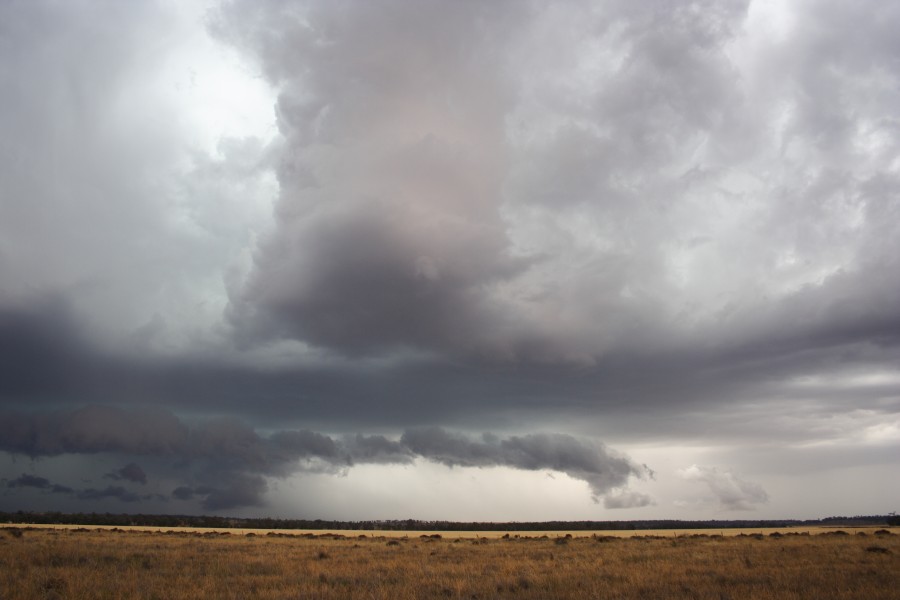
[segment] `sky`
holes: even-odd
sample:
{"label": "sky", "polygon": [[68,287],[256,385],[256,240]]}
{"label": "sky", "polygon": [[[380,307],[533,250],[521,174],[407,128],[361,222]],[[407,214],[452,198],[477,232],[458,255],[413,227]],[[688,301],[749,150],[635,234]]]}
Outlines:
{"label": "sky", "polygon": [[900,509],[900,36],[900,4],[878,0],[518,1],[0,0],[0,510],[269,516],[282,518],[472,520],[767,519],[882,514]]}

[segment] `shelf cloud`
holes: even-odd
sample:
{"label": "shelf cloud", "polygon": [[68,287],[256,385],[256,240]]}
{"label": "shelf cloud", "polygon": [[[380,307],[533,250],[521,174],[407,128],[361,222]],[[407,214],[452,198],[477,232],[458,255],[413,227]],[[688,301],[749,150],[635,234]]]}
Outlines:
{"label": "shelf cloud", "polygon": [[[616,499],[608,507],[627,506],[623,498],[630,498],[633,502],[650,501],[625,491],[631,479],[644,479],[653,474],[649,469],[602,445],[563,434],[533,434],[503,438],[485,432],[478,440],[440,428],[407,430],[397,441],[378,435],[331,436],[307,430],[279,430],[263,436],[242,422],[232,419],[208,420],[189,426],[167,411],[128,411],[108,406],[94,405],[69,412],[0,414],[0,451],[37,458],[64,455],[88,455],[102,453],[117,456],[161,459],[159,478],[188,477],[207,481],[200,486],[179,485],[170,492],[172,497],[182,500],[203,497],[203,506],[212,510],[261,505],[268,486],[265,478],[285,478],[299,471],[340,474],[359,464],[412,464],[417,458],[450,466],[489,468],[500,467],[531,471],[554,470],[586,482],[595,502],[611,492]],[[118,484],[101,489],[88,488],[77,492],[78,499],[116,498],[125,502],[138,502],[142,496]],[[146,485],[149,475],[133,461],[103,478]],[[25,474],[9,483],[8,487],[27,486],[54,491],[74,491],[51,483],[46,479]]]}

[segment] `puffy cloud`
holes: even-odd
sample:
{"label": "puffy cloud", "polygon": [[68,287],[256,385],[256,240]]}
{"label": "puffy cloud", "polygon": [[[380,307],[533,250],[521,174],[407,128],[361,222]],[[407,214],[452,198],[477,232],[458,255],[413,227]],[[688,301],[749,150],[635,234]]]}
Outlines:
{"label": "puffy cloud", "polygon": [[[352,356],[409,350],[458,357],[593,364],[610,354],[647,354],[715,345],[735,349],[859,341],[878,331],[895,338],[897,278],[876,275],[896,271],[896,236],[881,232],[897,209],[898,179],[890,158],[899,140],[887,123],[898,98],[891,68],[896,48],[883,24],[899,17],[894,11],[831,5],[811,18],[793,20],[790,35],[772,41],[773,21],[762,6],[742,0],[673,6],[611,2],[556,5],[443,3],[309,4],[290,12],[279,6],[235,1],[218,15],[219,36],[256,55],[262,70],[278,90],[278,123],[285,142],[280,149],[280,197],[273,232],[262,242],[247,280],[232,289],[230,318],[244,340],[291,338]],[[875,37],[864,42],[839,35],[848,19]],[[559,31],[568,31],[565,44],[554,40]]]}
{"label": "puffy cloud", "polygon": [[646,494],[630,490],[621,490],[605,496],[603,500],[604,508],[615,509],[635,508],[648,506],[655,503],[652,497]]}
{"label": "puffy cloud", "polygon": [[727,470],[721,471],[714,467],[699,466],[695,464],[679,471],[679,475],[686,480],[705,484],[712,495],[712,499],[722,508],[728,510],[753,510],[755,505],[769,502],[769,497],[763,487],[757,483],[744,480],[736,474]]}
{"label": "puffy cloud", "polygon": [[[248,280],[232,292],[231,320],[247,340],[290,337],[352,355],[406,349],[470,352],[491,346],[492,320],[504,318],[492,291],[527,266],[511,253],[500,212],[505,157],[504,116],[508,109],[508,83],[501,74],[504,66],[503,44],[514,34],[523,7],[429,2],[412,5],[396,2],[343,6],[312,3],[289,15],[277,7],[237,3],[228,7],[220,21],[222,36],[259,51],[262,68],[279,88],[278,120],[283,139],[279,169],[280,195],[274,232],[261,244]],[[283,42],[275,49],[264,41],[274,34]]]}
{"label": "puffy cloud", "polygon": [[[644,478],[651,473],[646,466],[640,465],[600,444],[591,444],[564,434],[533,434],[502,438],[486,433],[478,440],[438,428],[408,431],[403,436],[400,441],[416,454],[430,460],[450,466],[508,466],[516,469],[533,470],[551,469],[588,482],[595,502],[616,488],[625,487],[631,478]],[[626,507],[626,502],[614,503],[606,507]],[[646,505],[649,501],[644,501],[630,506]],[[637,500],[633,494],[630,499]]]}

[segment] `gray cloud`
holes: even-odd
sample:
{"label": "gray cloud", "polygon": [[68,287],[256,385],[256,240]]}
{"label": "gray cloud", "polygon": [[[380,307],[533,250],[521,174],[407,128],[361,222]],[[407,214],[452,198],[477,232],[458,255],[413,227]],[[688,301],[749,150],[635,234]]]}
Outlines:
{"label": "gray cloud", "polygon": [[[504,318],[491,292],[527,265],[511,254],[500,213],[504,160],[503,121],[509,89],[502,72],[502,43],[514,33],[519,8],[427,2],[415,5],[391,2],[380,5],[355,4],[352,11],[336,5],[312,4],[291,16],[272,6],[233,4],[219,21],[223,36],[259,50],[263,68],[279,85],[278,116],[284,143],[279,170],[281,190],[275,231],[261,245],[248,281],[232,292],[231,319],[246,339],[290,337],[352,355],[406,349],[464,352],[482,350],[494,342],[483,337],[491,320]],[[274,34],[285,42],[275,49],[264,42]],[[243,23],[253,23],[251,31],[244,31]],[[291,68],[300,60],[304,69]]]}
{"label": "gray cloud", "polygon": [[[873,329],[895,340],[897,278],[877,276],[896,267],[896,236],[873,234],[887,222],[875,213],[896,211],[897,179],[884,171],[898,136],[882,128],[884,151],[860,151],[865,124],[889,117],[891,92],[858,71],[879,72],[896,60],[896,47],[869,9],[817,11],[814,23],[797,20],[792,37],[748,55],[768,38],[745,0],[674,6],[579,3],[556,6],[446,4],[309,5],[294,13],[259,3],[233,3],[218,16],[220,36],[256,54],[264,72],[279,89],[278,118],[284,139],[279,174],[281,193],[274,232],[261,244],[248,280],[231,292],[230,317],[243,339],[291,338],[353,356],[409,349],[469,358],[595,364],[610,354],[650,355],[712,345],[735,349],[784,341],[813,347],[822,338],[868,339]],[[808,99],[841,96],[829,90],[876,94],[877,101],[853,108]],[[837,37],[846,16],[877,33],[878,44]],[[572,35],[566,44],[546,43],[560,25]],[[823,43],[830,75],[817,65]]]}
{"label": "gray cloud", "polygon": [[[608,507],[647,505],[648,500],[625,490],[632,478],[643,479],[653,472],[599,443],[590,443],[565,434],[533,434],[503,438],[487,433],[477,440],[439,428],[408,430],[396,441],[377,434],[334,437],[307,430],[281,430],[264,437],[245,424],[233,419],[207,420],[190,427],[164,411],[129,411],[107,406],[90,406],[72,412],[39,414],[0,413],[1,451],[39,457],[67,454],[107,454],[170,459],[169,476],[189,466],[201,485],[179,485],[171,493],[178,500],[202,499],[202,506],[209,510],[262,505],[268,488],[264,476],[282,478],[298,471],[336,473],[358,464],[411,464],[416,457],[450,466],[483,467],[506,467],[531,471],[551,469],[587,482],[595,501],[609,493],[618,494]],[[118,485],[101,490],[91,488],[79,491],[77,497],[84,500],[115,498],[131,503],[145,498]],[[134,462],[104,477],[146,484],[148,474]],[[49,487],[48,480],[24,475],[9,486]]]}
{"label": "gray cloud", "polygon": [[[115,454],[94,478],[137,460],[151,483],[211,506],[254,505],[272,493],[265,481],[293,471],[340,473],[355,465],[412,464],[425,459],[390,434],[439,424],[456,447],[446,460],[516,465],[552,464],[564,441],[516,436],[513,432],[545,430],[599,437],[618,447],[716,447],[731,457],[765,445],[753,473],[826,471],[840,453],[858,474],[888,466],[900,407],[900,274],[899,8],[883,2],[713,1],[685,3],[581,2],[221,2],[206,15],[193,3],[121,5],[81,0],[70,3],[6,2],[0,13],[0,175],[0,446],[32,457]],[[275,131],[233,132],[246,115],[226,110],[257,83],[274,94],[255,115],[273,115]],[[602,452],[595,465],[575,451],[567,473],[603,490],[629,470]],[[638,506],[649,501],[635,491],[602,493],[605,506]],[[49,496],[38,487],[18,486],[5,491]],[[482,430],[499,431],[496,441],[471,436]],[[242,72],[241,85],[220,76]]]}
{"label": "gray cloud", "polygon": [[117,480],[123,480],[143,484],[147,484],[147,477],[145,472],[140,466],[135,463],[130,463],[119,469],[103,476],[106,478]]}
{"label": "gray cloud", "polygon": [[199,492],[190,487],[186,486],[179,486],[172,491],[172,497],[179,500],[190,500],[194,498],[197,493],[201,493],[207,490],[200,490]]}
{"label": "gray cloud", "polygon": [[137,455],[175,455],[183,452],[189,445],[188,430],[170,413],[160,410],[126,411],[113,407],[92,405],[76,410],[63,413],[31,414],[8,412],[0,415],[0,429],[3,433],[3,441],[0,445],[4,451],[25,454],[31,456],[52,456],[67,453],[87,453],[116,452]]}
{"label": "gray cloud", "polygon": [[357,435],[343,437],[342,442],[351,457],[351,461],[357,461],[372,464],[410,464],[415,457],[414,452],[402,441],[395,441],[380,435],[369,435],[355,434]]}
{"label": "gray cloud", "polygon": [[212,156],[203,146],[207,131],[182,110],[184,101],[203,89],[206,80],[195,71],[211,64],[186,23],[193,6],[148,2],[129,7],[99,0],[77,0],[64,6],[45,2],[7,2],[0,6],[0,35],[6,47],[0,70],[0,181],[4,182],[0,207],[0,310],[27,307],[44,295],[62,298],[86,329],[92,342],[133,354],[182,350],[216,336],[210,329],[221,320],[221,309],[213,307],[226,297],[220,281],[239,259],[260,219],[265,173],[270,171],[262,139],[223,139]]}
{"label": "gray cloud", "polygon": [[603,504],[605,508],[614,509],[623,509],[649,506],[655,504],[653,498],[646,494],[629,490],[623,490],[623,491],[605,496],[603,500]]}
{"label": "gray cloud", "polygon": [[415,453],[425,458],[450,466],[507,466],[518,469],[529,470],[553,469],[588,482],[594,501],[615,489],[626,487],[631,478],[644,478],[651,474],[646,466],[636,464],[625,456],[618,455],[601,444],[588,444],[566,434],[534,434],[501,438],[485,433],[480,440],[476,440],[438,428],[406,431],[400,441]]}
{"label": "gray cloud", "polygon": [[[135,503],[152,500],[165,502],[167,499],[157,494],[148,494],[140,495],[121,486],[108,486],[103,489],[92,488],[76,489],[57,483],[52,482],[47,478],[23,473],[20,477],[7,482],[7,488],[32,488],[48,494],[60,494],[84,501],[98,501],[110,499],[128,503]],[[121,476],[116,477],[120,480],[125,478]],[[131,466],[137,466],[132,464],[127,466],[125,470]]]}
{"label": "gray cloud", "polygon": [[705,484],[712,495],[712,499],[722,508],[729,510],[752,510],[756,505],[768,502],[770,498],[763,487],[757,483],[744,480],[736,474],[730,471],[721,471],[714,467],[693,465],[679,471],[679,475],[686,480],[699,482]]}
{"label": "gray cloud", "polygon": [[51,483],[48,479],[41,477],[23,473],[20,477],[7,482],[7,487],[12,488],[19,488],[23,487],[30,488],[34,488],[51,493],[70,494],[75,491],[71,488],[59,484]]}
{"label": "gray cloud", "polygon": [[79,491],[76,496],[80,500],[94,501],[112,498],[127,503],[138,503],[142,498],[137,494],[132,492],[121,486],[108,486],[103,489],[87,488]]}
{"label": "gray cloud", "polygon": [[220,483],[218,487],[201,487],[193,490],[193,494],[203,496],[201,506],[205,509],[213,511],[240,507],[264,505],[263,497],[268,488],[263,476],[238,473],[229,475],[226,481]]}

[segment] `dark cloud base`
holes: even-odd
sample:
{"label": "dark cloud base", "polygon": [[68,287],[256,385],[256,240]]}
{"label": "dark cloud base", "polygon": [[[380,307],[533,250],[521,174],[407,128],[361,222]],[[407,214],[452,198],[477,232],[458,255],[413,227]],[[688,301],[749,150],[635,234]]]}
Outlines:
{"label": "dark cloud base", "polygon": [[[169,479],[188,476],[188,480],[172,489],[171,498],[184,501],[199,501],[203,509],[212,511],[245,506],[262,506],[268,489],[266,478],[284,478],[296,472],[339,473],[360,464],[411,464],[416,458],[458,467],[505,467],[524,470],[555,470],[587,482],[595,501],[613,495],[607,507],[621,507],[626,497],[630,506],[647,505],[650,499],[642,495],[624,492],[632,478],[652,477],[652,471],[605,446],[563,434],[536,434],[502,437],[487,433],[476,439],[439,428],[407,430],[397,441],[380,435],[350,435],[334,437],[307,430],[281,430],[264,436],[240,421],[224,418],[187,424],[170,413],[159,409],[129,410],[95,404],[77,410],[61,412],[0,412],[0,451],[37,458],[70,455],[103,454],[150,459],[164,468],[154,476]],[[24,474],[6,485],[11,490],[28,487],[51,493],[65,493],[79,500],[117,499],[127,503],[156,498],[152,495],[139,494],[120,485],[77,490],[53,484],[43,477]],[[140,465],[133,462],[103,477],[145,485],[150,477]]]}
{"label": "dark cloud base", "polygon": [[[439,423],[458,428],[522,426],[535,421],[625,419],[650,433],[658,433],[657,423],[666,422],[673,435],[691,434],[695,424],[682,416],[729,409],[725,397],[736,403],[763,398],[791,398],[784,408],[814,399],[823,411],[838,409],[852,392],[856,407],[882,411],[900,410],[885,403],[893,387],[864,386],[850,390],[784,388],[786,383],[800,376],[894,368],[900,359],[900,329],[873,313],[871,321],[861,317],[852,328],[752,340],[739,345],[716,344],[668,352],[610,355],[591,367],[534,363],[448,361],[438,358],[378,367],[343,363],[266,368],[245,364],[226,364],[203,357],[139,358],[107,353],[85,339],[71,310],[60,300],[43,299],[28,308],[0,309],[0,401],[12,409],[42,406],[47,409],[96,403],[121,406],[125,397],[129,404],[154,405],[170,411],[225,412],[255,424],[277,428],[287,420],[337,432],[424,427]],[[632,419],[651,413],[654,419]],[[707,429],[701,421],[695,427]]]}
{"label": "dark cloud base", "polygon": [[51,483],[48,479],[24,473],[15,479],[6,482],[7,488],[34,488],[48,493],[59,494],[72,494],[76,491],[69,487],[57,484]]}

